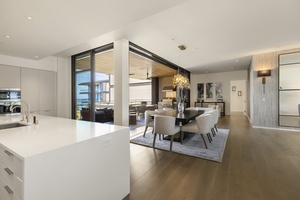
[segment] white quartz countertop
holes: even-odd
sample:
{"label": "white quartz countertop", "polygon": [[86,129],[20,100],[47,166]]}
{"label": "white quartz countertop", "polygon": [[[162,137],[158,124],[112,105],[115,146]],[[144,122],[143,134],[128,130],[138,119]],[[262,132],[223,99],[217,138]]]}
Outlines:
{"label": "white quartz countertop", "polygon": [[[4,146],[10,150],[17,156],[21,159],[59,148],[69,145],[77,143],[97,137],[108,135],[109,133],[114,132],[119,130],[130,129],[127,127],[119,126],[97,123],[61,118],[44,116],[38,116],[37,117],[39,123],[37,125],[33,124],[26,126],[15,128],[6,129],[0,130],[0,144]],[[20,117],[4,117],[0,119],[0,124],[11,123],[20,120]]]}

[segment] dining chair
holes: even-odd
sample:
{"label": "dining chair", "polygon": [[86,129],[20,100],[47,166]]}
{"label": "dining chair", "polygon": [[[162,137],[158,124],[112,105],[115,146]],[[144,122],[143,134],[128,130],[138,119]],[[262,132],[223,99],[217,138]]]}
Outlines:
{"label": "dining chair", "polygon": [[137,116],[143,118],[144,118],[145,113],[146,109],[146,105],[140,105],[136,107],[137,109]]}
{"label": "dining chair", "polygon": [[[211,144],[212,139],[210,134],[211,128],[213,121],[212,116],[213,115],[204,113],[204,114],[201,115],[197,117],[195,121],[184,125],[181,128],[181,137],[183,134],[182,132],[188,132],[193,133],[200,134],[202,138],[205,145],[206,149],[208,148],[204,137],[204,134],[206,134],[209,141]],[[182,136],[181,139],[182,141]]]}
{"label": "dining chair", "polygon": [[175,125],[176,118],[171,116],[160,115],[156,115],[154,118],[154,135],[153,144],[153,148],[155,148],[155,143],[157,134],[164,135],[169,135],[170,137],[170,151],[172,151],[172,148],[174,136],[176,133],[180,132],[180,127],[177,125]]}
{"label": "dining chair", "polygon": [[189,108],[185,108],[185,110],[194,110],[198,111],[198,107],[187,107]]}
{"label": "dining chair", "polygon": [[[153,128],[154,126],[154,120],[152,116],[155,112],[156,113],[155,111],[147,110],[145,112],[145,120],[144,124],[145,126],[145,130],[143,136],[144,138],[146,133],[146,132],[148,128],[148,127],[152,127]],[[152,131],[152,134],[153,132],[154,128]]]}
{"label": "dining chair", "polygon": [[218,122],[219,117],[218,110],[209,110],[211,111],[207,111],[204,113],[212,114],[213,116],[213,124],[212,129],[213,135],[217,134],[215,133],[218,132],[217,126],[216,126]]}

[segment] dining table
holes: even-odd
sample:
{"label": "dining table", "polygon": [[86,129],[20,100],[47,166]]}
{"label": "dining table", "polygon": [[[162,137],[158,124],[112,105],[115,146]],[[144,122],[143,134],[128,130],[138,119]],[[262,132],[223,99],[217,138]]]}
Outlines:
{"label": "dining table", "polygon": [[[177,112],[179,111],[173,112],[171,112],[166,115],[171,116],[172,116],[176,118],[176,125],[182,126],[183,125],[188,123],[192,120],[193,120],[198,116],[204,113],[206,111],[202,110],[184,110],[184,112],[182,113]],[[174,141],[181,142],[189,136],[189,133],[183,133],[181,132],[174,135]],[[152,117],[155,117],[155,115],[164,115],[162,114],[153,114]],[[164,139],[169,139],[168,135],[167,137],[164,137]]]}

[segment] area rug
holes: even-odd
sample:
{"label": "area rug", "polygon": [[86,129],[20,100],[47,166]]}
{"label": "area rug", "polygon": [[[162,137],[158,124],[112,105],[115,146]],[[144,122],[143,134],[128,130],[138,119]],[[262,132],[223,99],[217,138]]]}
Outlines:
{"label": "area rug", "polygon": [[[225,148],[227,139],[229,134],[229,129],[218,129],[217,135],[213,138],[213,142],[209,143],[206,136],[205,137],[208,148],[206,150],[202,137],[198,134],[193,134],[184,141],[183,144],[174,141],[172,151],[178,153],[195,157],[209,160],[217,162],[221,162]],[[152,147],[153,141],[153,134],[149,130],[144,138],[143,135],[137,137],[130,140],[131,143]],[[169,151],[170,144],[170,140],[159,140],[159,137],[156,138],[155,148]]]}

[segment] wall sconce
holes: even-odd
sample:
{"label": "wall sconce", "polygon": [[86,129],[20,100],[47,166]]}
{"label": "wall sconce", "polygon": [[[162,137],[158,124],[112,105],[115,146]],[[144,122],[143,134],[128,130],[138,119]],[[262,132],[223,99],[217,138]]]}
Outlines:
{"label": "wall sconce", "polygon": [[266,78],[265,77],[271,76],[271,70],[262,70],[257,72],[257,77],[262,77],[263,91],[264,95],[265,94],[265,90]]}

